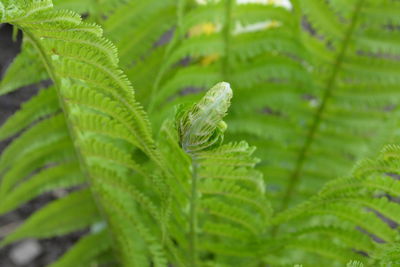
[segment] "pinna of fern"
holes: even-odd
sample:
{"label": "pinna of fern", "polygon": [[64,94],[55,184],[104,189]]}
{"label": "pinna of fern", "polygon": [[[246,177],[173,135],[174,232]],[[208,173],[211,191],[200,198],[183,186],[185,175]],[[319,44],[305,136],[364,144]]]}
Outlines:
{"label": "pinna of fern", "polygon": [[[38,83],[38,82],[50,79],[49,75],[46,71],[42,63],[38,53],[31,44],[29,40],[25,38],[21,48],[21,52],[15,58],[11,64],[7,69],[0,83],[0,96],[18,89],[24,86]],[[55,8],[61,10],[66,9],[74,11],[84,16],[86,22],[95,22],[103,27],[105,18],[111,16],[120,6],[124,6],[131,1],[121,0],[109,0],[103,1],[81,0],[54,0]],[[25,72],[18,71],[22,68],[24,68]]]}
{"label": "pinna of fern", "polygon": [[[350,176],[332,180],[315,196],[308,201],[284,212],[278,213],[271,224],[280,225],[284,230],[285,234],[272,241],[270,249],[283,255],[291,254],[296,255],[299,262],[312,264],[325,262],[331,266],[335,266],[330,261],[337,261],[337,267],[351,259],[356,259],[364,263],[368,266],[385,266],[390,262],[396,266],[397,260],[393,253],[398,246],[400,217],[400,207],[397,198],[400,193],[400,183],[398,179],[400,162],[400,149],[398,145],[389,145],[384,148],[375,160],[365,160],[356,165]],[[278,256],[271,254],[267,259],[278,261]],[[310,257],[310,253],[318,256]]]}

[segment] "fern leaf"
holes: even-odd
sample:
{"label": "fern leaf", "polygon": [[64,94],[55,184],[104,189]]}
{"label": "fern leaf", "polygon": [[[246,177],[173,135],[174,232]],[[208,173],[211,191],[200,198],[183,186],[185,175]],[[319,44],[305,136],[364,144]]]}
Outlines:
{"label": "fern leaf", "polygon": [[338,39],[342,38],[344,34],[343,29],[340,24],[340,22],[338,18],[335,14],[330,6],[326,3],[320,1],[314,0],[310,0],[308,1],[304,1],[301,3],[303,11],[312,22],[314,27],[316,27],[323,35],[332,40]]}
{"label": "fern leaf", "polygon": [[24,158],[19,160],[18,165],[13,165],[3,176],[0,190],[2,198],[7,193],[21,181],[31,173],[49,164],[53,164],[59,162],[71,160],[75,158],[75,154],[72,148],[72,144],[70,140],[65,138],[61,139],[57,139],[42,146],[36,147],[34,150],[30,151],[24,155]]}
{"label": "fern leaf", "polygon": [[82,238],[65,254],[53,264],[49,265],[49,267],[57,267],[80,266],[87,266],[93,262],[100,254],[106,251],[111,248],[111,244],[110,239],[106,230],[101,232],[87,235]]}
{"label": "fern leaf", "polygon": [[24,238],[44,238],[56,235],[64,234],[84,228],[95,222],[100,220],[97,208],[93,201],[89,190],[81,190],[49,204],[42,209],[35,213],[18,228],[4,239],[1,243],[2,246]]}
{"label": "fern leaf", "polygon": [[[356,165],[350,178],[344,178],[333,180],[324,187],[317,196],[293,209],[279,214],[275,219],[274,223],[291,221],[297,224],[314,225],[309,228],[307,226],[305,232],[300,231],[293,236],[306,234],[306,236],[317,235],[322,233],[334,236],[340,243],[347,244],[350,248],[359,247],[360,250],[370,254],[376,253],[378,245],[374,240],[383,240],[388,244],[395,244],[398,237],[398,231],[392,228],[390,223],[399,222],[397,216],[399,207],[398,203],[392,201],[387,198],[386,194],[398,195],[398,181],[388,175],[391,169],[398,170],[399,156],[399,147],[391,145],[384,148],[378,158],[374,160],[366,160],[361,163]],[[343,224],[348,232],[346,235],[334,233],[337,231],[334,227],[330,229],[324,226],[328,222],[335,225]],[[311,214],[319,214],[315,217]],[[354,259],[349,256],[348,260]],[[312,224],[312,217],[314,221]]]}
{"label": "fern leaf", "polygon": [[[117,247],[125,263],[139,263],[138,267],[148,260],[142,252],[148,248],[153,255],[158,266],[163,266],[165,262],[161,254],[163,249],[158,243],[158,236],[153,236],[143,223],[130,214],[125,214],[134,205],[142,205],[134,201],[150,202],[152,198],[142,194],[136,199],[130,199],[129,209],[117,202],[127,200],[107,191],[101,191],[102,186],[111,187],[113,179],[105,180],[96,179],[99,174],[92,165],[94,154],[103,156],[112,161],[112,156],[118,157],[114,160],[133,166],[136,171],[140,171],[140,167],[133,160],[129,161],[127,155],[117,149],[127,140],[133,142],[134,146],[126,147],[125,151],[139,149],[148,156],[143,161],[148,161],[167,173],[168,168],[162,163],[155,146],[147,117],[141,106],[136,102],[132,86],[123,73],[117,66],[118,60],[114,46],[102,36],[102,31],[98,26],[82,22],[81,17],[73,12],[53,9],[51,1],[18,1],[12,4],[7,1],[2,1],[6,7],[2,22],[10,23],[20,28],[38,52],[50,76],[54,82],[66,120],[58,119],[63,128],[58,132],[52,130],[51,119],[37,125],[25,132],[6,153],[1,164],[1,170],[6,170],[13,161],[10,157],[16,154],[21,158],[25,156],[34,156],[23,164],[31,167],[23,171],[9,171],[10,177],[3,180],[2,190],[7,193],[16,181],[43,164],[64,153],[60,144],[77,154],[82,170],[94,190],[93,194],[103,194],[99,201],[113,236],[119,241]],[[123,129],[122,133],[113,135],[114,139],[108,139],[108,144],[103,148],[95,139],[101,141],[104,137],[103,133],[92,135],[90,139],[75,126],[73,122],[82,122],[81,115],[95,114],[104,119],[113,121]],[[77,225],[67,225],[57,228],[53,225],[39,225],[47,228],[47,236],[63,233],[89,224],[98,219],[93,213],[83,209],[93,207],[93,200],[88,193],[85,204],[74,203],[84,210],[75,209],[64,215],[64,220],[69,214],[71,219],[77,214],[86,214],[81,220],[76,219]],[[42,235],[43,228],[36,225],[41,219],[40,215],[27,222],[27,226],[9,237],[5,242],[11,242],[26,235],[25,232],[31,231],[30,227],[36,227],[37,235]],[[65,143],[53,145],[54,155],[45,149],[38,150],[57,138],[64,137]],[[54,135],[52,139],[40,141],[43,137],[43,132]],[[104,150],[113,147],[114,154],[108,156]],[[123,206],[123,213],[119,209],[115,210],[114,206]],[[47,122],[39,137],[40,127]],[[138,180],[133,183],[143,185],[143,181]],[[32,146],[21,147],[31,141]],[[116,173],[111,173],[111,178],[118,177]],[[95,123],[90,123],[94,128],[100,126]],[[134,250],[136,259],[131,257]],[[86,120],[95,118],[86,116]],[[101,184],[106,181],[110,184]],[[65,224],[70,222],[66,219]]]}
{"label": "fern leaf", "polygon": [[296,236],[300,236],[310,234],[322,234],[333,239],[339,239],[348,247],[354,248],[361,251],[373,251],[376,245],[371,238],[362,233],[358,231],[354,231],[353,229],[342,226],[340,227],[336,227],[332,225],[321,225],[315,226],[307,227],[297,230],[290,235]]}
{"label": "fern leaf", "polygon": [[[123,67],[130,66],[140,59],[140,56],[150,50],[166,31],[170,30],[173,26],[175,16],[176,8],[173,1],[168,0],[166,1],[150,1],[130,2],[118,8],[110,18],[105,22],[105,30],[108,36],[110,36],[111,40],[118,40],[118,48],[121,59],[121,64]],[[133,37],[130,32],[136,32]]]}
{"label": "fern leaf", "polygon": [[[119,221],[118,218],[122,220],[119,224],[118,228],[125,224],[132,225],[137,231],[140,238],[145,242],[154,262],[155,266],[161,267],[162,266],[167,266],[163,247],[159,243],[157,238],[153,236],[152,232],[150,232],[147,226],[140,220],[136,219],[137,215],[135,216],[132,215],[132,208],[131,201],[124,201],[116,202],[122,204],[115,204],[115,197],[113,197],[111,191],[103,186],[101,197],[105,199],[105,203],[109,203],[106,207],[115,211],[115,218],[110,218],[112,228],[114,223]],[[121,260],[125,265],[129,266],[138,264],[135,258],[129,255],[139,255],[141,249],[136,247],[134,240],[130,240],[126,237],[120,237],[122,240],[117,240],[120,244],[121,250],[125,252]],[[129,233],[129,228],[125,228],[122,232]],[[120,196],[123,199],[128,200],[131,196],[125,197]],[[143,201],[147,201],[146,199],[142,197]],[[154,206],[151,206],[154,210]],[[114,203],[111,207],[112,202]]]}
{"label": "fern leaf", "polygon": [[0,213],[4,214],[9,211],[26,202],[43,193],[54,189],[70,187],[82,184],[86,181],[82,174],[76,162],[71,163],[63,164],[43,170],[26,181],[10,192],[2,199],[0,207]]}
{"label": "fern leaf", "polygon": [[[0,165],[0,169],[3,173],[10,163],[17,159],[23,158],[23,156],[41,145],[45,145],[51,142],[56,142],[63,139],[68,134],[65,132],[66,128],[64,118],[59,115],[42,121],[26,131],[17,139],[5,150],[1,156]],[[36,140],[42,140],[39,142],[33,142]]]}
{"label": "fern leaf", "polygon": [[[6,71],[0,82],[0,95],[6,94],[14,91],[22,87],[39,82],[48,78],[47,74],[42,64],[37,60],[38,54],[29,43],[24,43],[22,48],[22,52],[18,54]],[[21,69],[25,70],[21,73]]]}
{"label": "fern leaf", "polygon": [[143,169],[138,163],[134,161],[130,155],[121,149],[120,149],[115,146],[108,144],[110,143],[101,142],[95,139],[90,139],[92,140],[87,139],[85,143],[81,146],[81,150],[82,154],[86,157],[88,161],[92,160],[96,161],[96,159],[101,161],[105,160],[115,164],[129,169],[134,171],[143,176],[146,177],[145,171]]}
{"label": "fern leaf", "polygon": [[29,126],[37,120],[47,116],[52,115],[59,110],[59,107],[56,93],[54,88],[48,88],[48,89],[40,91],[38,95],[34,97],[29,101],[23,104],[20,110],[11,116],[0,128],[0,139],[3,140],[12,136],[16,134],[20,131]]}
{"label": "fern leaf", "polygon": [[[232,95],[232,91],[227,83],[220,83],[215,86],[199,101],[191,107],[180,107],[177,111],[175,129],[173,123],[167,122],[163,125],[162,148],[175,174],[168,178],[173,197],[171,204],[175,214],[183,214],[177,216],[169,228],[173,237],[185,250],[189,255],[185,261],[192,265],[212,252],[215,256],[213,263],[218,264],[230,264],[234,262],[242,266],[251,265],[259,251],[255,246],[261,241],[266,225],[271,214],[269,204],[264,195],[265,191],[264,182],[260,173],[252,169],[258,160],[253,158],[254,148],[243,142],[222,145],[223,133],[227,127],[222,120],[226,114]],[[187,230],[182,236],[181,232],[182,228]]]}
{"label": "fern leaf", "polygon": [[343,263],[341,264],[346,264],[350,258],[362,260],[361,256],[359,256],[354,252],[341,248],[341,247],[328,242],[312,240],[299,240],[299,241],[287,244],[290,247],[296,249],[300,249],[324,256],[325,257],[330,258],[337,261]]}

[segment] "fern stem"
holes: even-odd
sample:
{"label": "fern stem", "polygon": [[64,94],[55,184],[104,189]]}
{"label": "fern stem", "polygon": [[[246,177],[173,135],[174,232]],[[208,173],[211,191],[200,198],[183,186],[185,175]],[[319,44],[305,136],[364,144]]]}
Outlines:
{"label": "fern stem", "polygon": [[225,54],[222,61],[222,76],[225,81],[229,81],[230,65],[231,36],[232,28],[232,12],[233,4],[234,4],[232,0],[225,0],[225,20],[223,32],[224,46],[224,50]]}
{"label": "fern stem", "polygon": [[300,179],[300,174],[304,165],[308,152],[313,142],[320,125],[322,116],[326,108],[328,101],[332,95],[334,87],[335,87],[338,74],[342,66],[343,61],[357,22],[360,11],[364,0],[359,0],[356,4],[351,20],[351,22],[347,30],[345,35],[337,57],[333,67],[332,73],[327,81],[327,85],[324,91],[321,104],[318,108],[304,143],[300,151],[295,167],[294,171],[291,177],[290,176],[289,184],[284,194],[283,201],[281,206],[281,210],[285,210],[288,206],[295,190],[299,183]]}
{"label": "fern stem", "polygon": [[192,156],[192,178],[190,202],[189,233],[189,261],[191,267],[197,267],[197,237],[196,233],[197,225],[197,183],[198,177],[197,172],[198,166],[195,158]]}

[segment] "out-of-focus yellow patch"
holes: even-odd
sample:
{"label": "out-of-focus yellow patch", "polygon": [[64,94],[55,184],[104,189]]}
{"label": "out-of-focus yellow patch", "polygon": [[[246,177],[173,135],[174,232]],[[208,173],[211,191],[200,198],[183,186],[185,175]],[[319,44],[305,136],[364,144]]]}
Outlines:
{"label": "out-of-focus yellow patch", "polygon": [[195,26],[191,28],[189,32],[189,36],[192,37],[198,36],[202,34],[204,34],[208,35],[216,32],[216,25],[212,23],[208,22],[206,23],[200,24]]}
{"label": "out-of-focus yellow patch", "polygon": [[[203,34],[208,35],[217,32],[217,28],[215,24],[210,22],[206,22],[208,23],[203,23],[195,26],[190,29],[189,34],[190,37],[195,37]],[[202,57],[200,60],[200,64],[204,66],[205,66],[209,65],[218,60],[220,56],[217,54],[212,54]]]}
{"label": "out-of-focus yellow patch", "polygon": [[276,28],[282,25],[281,24],[279,21],[273,20],[271,21],[266,25],[266,29]]}
{"label": "out-of-focus yellow patch", "polygon": [[218,54],[213,54],[206,56],[202,58],[200,62],[202,66],[207,66],[218,60],[220,57],[220,55]]}

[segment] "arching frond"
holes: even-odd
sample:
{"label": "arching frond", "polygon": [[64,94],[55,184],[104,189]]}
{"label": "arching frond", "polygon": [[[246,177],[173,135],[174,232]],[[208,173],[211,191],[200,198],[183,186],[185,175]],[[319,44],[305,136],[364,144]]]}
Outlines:
{"label": "arching frond", "polygon": [[[387,247],[394,246],[399,235],[398,230],[392,225],[399,225],[400,219],[397,215],[400,205],[390,196],[397,196],[399,182],[393,175],[398,172],[400,150],[398,146],[391,145],[385,148],[377,159],[364,161],[355,167],[351,177],[334,180],[326,185],[317,196],[297,207],[278,214],[273,220],[273,224],[282,224],[293,234],[282,240],[286,245],[292,242],[303,242],[309,238],[316,237],[319,241],[325,235],[330,235],[329,243],[336,244],[346,247],[349,252],[355,249],[362,252],[366,256],[371,256],[375,259],[359,259],[363,262],[371,264],[374,260],[378,260],[379,256],[374,256]],[[342,225],[347,234],[337,234],[338,229],[331,226],[327,227],[328,223],[332,225]],[[299,225],[306,225],[305,230],[298,230]],[[299,250],[308,251],[304,247]],[[382,241],[385,245],[381,245]]]}
{"label": "arching frond", "polygon": [[[43,192],[56,188],[79,185],[87,181],[96,197],[96,204],[101,205],[102,214],[109,223],[111,235],[115,237],[119,253],[123,256],[121,261],[128,266],[150,264],[150,260],[144,256],[140,260],[132,259],[131,254],[140,255],[147,245],[151,254],[155,253],[154,245],[159,246],[156,258],[159,266],[164,266],[165,258],[158,242],[158,236],[153,236],[141,220],[133,221],[134,216],[126,212],[127,207],[116,202],[130,203],[128,209],[155,201],[157,197],[151,190],[146,193],[137,190],[138,196],[131,196],[132,188],[125,197],[107,189],[113,187],[118,176],[131,186],[123,188],[151,187],[150,181],[143,181],[146,171],[132,158],[134,150],[141,149],[141,161],[148,161],[165,172],[168,168],[163,165],[156,149],[145,113],[135,99],[131,84],[117,66],[118,60],[114,46],[102,36],[102,30],[96,25],[83,22],[77,14],[63,10],[54,10],[51,1],[18,1],[11,3],[3,1],[4,11],[1,22],[11,23],[21,29],[25,38],[33,46],[54,83],[54,87],[42,92],[30,101],[2,127],[3,138],[9,137],[27,128],[4,152],[0,161],[2,175],[1,194],[1,208],[4,213]],[[58,202],[54,202],[49,210],[45,209],[35,214],[18,230],[5,240],[4,244],[25,237],[46,237],[86,227],[100,219],[84,209],[89,205],[94,205],[94,200],[88,190],[86,192],[82,204],[73,202],[77,208],[67,211],[68,198],[58,206]],[[104,131],[100,121],[110,121],[121,132],[113,133]],[[64,217],[53,214],[57,207],[57,212],[64,212]],[[46,224],[40,221],[44,218],[51,218]],[[101,165],[106,166],[103,172],[98,171]],[[131,234],[137,237],[133,239],[125,238]],[[58,222],[57,218],[65,221],[63,225]],[[83,131],[85,127],[93,130],[89,132]],[[33,112],[37,113],[32,118],[28,115]],[[114,206],[120,206],[123,212],[119,209],[115,210]],[[156,223],[161,219],[157,213]],[[66,218],[69,211],[72,218]],[[121,168],[115,173],[115,167]],[[82,216],[81,221],[75,216]],[[140,245],[135,242],[143,240]],[[46,101],[52,101],[47,106]],[[63,114],[57,114],[60,109]]]}

